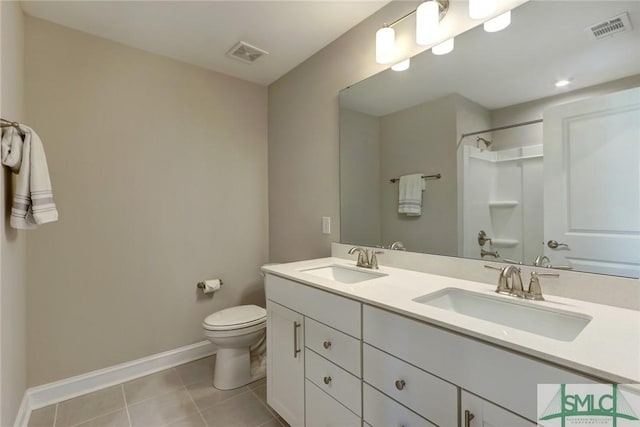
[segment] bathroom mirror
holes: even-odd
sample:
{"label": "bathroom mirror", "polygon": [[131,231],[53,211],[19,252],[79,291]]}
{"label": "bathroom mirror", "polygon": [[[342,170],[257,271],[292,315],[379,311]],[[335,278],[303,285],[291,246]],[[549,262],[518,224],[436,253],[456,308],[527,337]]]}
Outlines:
{"label": "bathroom mirror", "polygon": [[[413,57],[408,71],[396,72],[389,69],[340,91],[340,147],[341,243],[388,247],[399,240],[408,251],[518,263],[630,277],[640,277],[640,48],[640,2],[591,1],[531,2],[512,10],[512,25],[497,33],[484,32],[482,25],[456,37],[454,51],[438,57],[429,50]],[[425,175],[420,215],[410,216],[398,212],[399,184],[395,179],[412,174]],[[563,78],[568,84],[555,86]]]}

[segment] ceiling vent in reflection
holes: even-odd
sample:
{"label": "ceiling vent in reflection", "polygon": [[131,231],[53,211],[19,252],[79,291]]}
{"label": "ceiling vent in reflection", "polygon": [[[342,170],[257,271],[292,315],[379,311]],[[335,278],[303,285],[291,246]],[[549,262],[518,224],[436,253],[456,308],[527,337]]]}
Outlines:
{"label": "ceiling vent in reflection", "polygon": [[235,45],[227,52],[227,56],[241,61],[247,63],[252,64],[261,57],[269,53],[265,51],[240,40],[236,45]]}
{"label": "ceiling vent in reflection", "polygon": [[601,22],[590,26],[587,29],[594,39],[598,40],[621,33],[630,31],[633,29],[627,12],[626,12]]}

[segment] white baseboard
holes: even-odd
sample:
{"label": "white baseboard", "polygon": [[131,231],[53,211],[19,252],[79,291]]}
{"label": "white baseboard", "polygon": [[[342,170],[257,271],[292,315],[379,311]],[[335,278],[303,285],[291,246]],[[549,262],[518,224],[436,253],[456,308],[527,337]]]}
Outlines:
{"label": "white baseboard", "polygon": [[214,354],[216,349],[210,341],[202,341],[201,342],[106,368],[47,384],[31,388],[26,391],[16,420],[15,427],[26,427],[28,422],[31,411],[59,402],[160,371]]}

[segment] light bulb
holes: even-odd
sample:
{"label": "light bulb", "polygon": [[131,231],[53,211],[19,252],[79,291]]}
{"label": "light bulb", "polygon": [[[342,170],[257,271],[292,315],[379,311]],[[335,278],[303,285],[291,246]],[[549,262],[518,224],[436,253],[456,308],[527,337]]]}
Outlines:
{"label": "light bulb", "polygon": [[451,38],[439,44],[434,46],[432,49],[432,53],[436,55],[444,55],[450,53],[454,48],[454,38]]}
{"label": "light bulb", "polygon": [[571,80],[569,79],[564,79],[556,81],[555,86],[558,87],[563,87],[568,86],[571,82]]}
{"label": "light bulb", "polygon": [[508,11],[488,21],[484,22],[484,30],[487,32],[497,32],[502,30],[509,26],[511,22],[511,11]]}
{"label": "light bulb", "polygon": [[389,27],[383,27],[376,32],[376,62],[382,64],[387,64],[393,61],[395,54],[395,32],[393,28]]}
{"label": "light bulb", "polygon": [[416,10],[416,43],[420,45],[427,45],[432,43],[437,39],[439,31],[439,4],[435,1],[432,0],[421,3]]}
{"label": "light bulb", "polygon": [[493,13],[496,7],[496,0],[469,0],[469,15],[471,19],[480,19],[484,18]]}
{"label": "light bulb", "polygon": [[404,71],[410,68],[410,58],[407,58],[407,59],[395,64],[391,67],[392,70],[397,71]]}

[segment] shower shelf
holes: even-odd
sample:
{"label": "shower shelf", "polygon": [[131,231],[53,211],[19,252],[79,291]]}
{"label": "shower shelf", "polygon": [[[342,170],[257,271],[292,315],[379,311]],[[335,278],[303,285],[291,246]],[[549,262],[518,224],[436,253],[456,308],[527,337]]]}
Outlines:
{"label": "shower shelf", "polygon": [[492,208],[509,208],[516,207],[519,203],[518,201],[514,200],[504,200],[502,201],[489,201],[489,206]]}
{"label": "shower shelf", "polygon": [[513,239],[492,239],[492,245],[495,247],[500,247],[504,248],[515,247],[519,244],[519,240]]}

